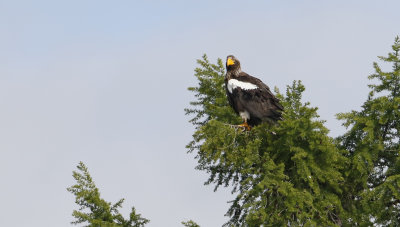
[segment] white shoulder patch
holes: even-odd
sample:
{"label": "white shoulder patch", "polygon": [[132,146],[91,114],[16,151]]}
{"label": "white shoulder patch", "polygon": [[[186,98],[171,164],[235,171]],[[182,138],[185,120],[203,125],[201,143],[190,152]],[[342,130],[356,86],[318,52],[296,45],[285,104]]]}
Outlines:
{"label": "white shoulder patch", "polygon": [[256,89],[259,87],[254,84],[248,82],[244,82],[234,79],[230,79],[227,84],[227,88],[230,93],[232,93],[234,88],[240,87],[241,89],[248,90]]}

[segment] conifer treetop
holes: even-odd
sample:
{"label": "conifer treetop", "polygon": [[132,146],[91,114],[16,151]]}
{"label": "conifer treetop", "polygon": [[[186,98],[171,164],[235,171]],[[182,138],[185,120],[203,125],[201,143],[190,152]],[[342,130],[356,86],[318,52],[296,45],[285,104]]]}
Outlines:
{"label": "conifer treetop", "polygon": [[142,218],[140,214],[137,214],[135,208],[132,207],[129,219],[125,219],[120,213],[118,209],[122,207],[123,199],[120,200],[113,204],[104,200],[100,196],[99,190],[96,186],[86,166],[81,161],[77,167],[78,171],[73,171],[73,176],[77,183],[66,189],[70,192],[75,195],[75,203],[79,205],[79,209],[73,211],[72,216],[76,219],[70,224],[75,224],[86,223],[88,227],[96,227],[100,226],[111,227],[141,227],[150,221],[146,218]]}

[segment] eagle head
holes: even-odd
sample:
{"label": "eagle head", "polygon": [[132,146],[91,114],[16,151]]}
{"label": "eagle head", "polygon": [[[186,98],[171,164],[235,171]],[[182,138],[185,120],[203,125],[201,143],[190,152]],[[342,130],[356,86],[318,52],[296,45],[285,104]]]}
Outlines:
{"label": "eagle head", "polygon": [[226,64],[227,72],[230,72],[237,75],[241,72],[240,63],[240,62],[236,57],[232,55],[228,55],[227,57]]}

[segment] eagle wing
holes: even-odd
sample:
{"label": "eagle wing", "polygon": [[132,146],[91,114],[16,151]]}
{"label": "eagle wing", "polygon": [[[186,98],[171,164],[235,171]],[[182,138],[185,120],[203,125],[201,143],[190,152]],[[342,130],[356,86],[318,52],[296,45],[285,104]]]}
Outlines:
{"label": "eagle wing", "polygon": [[265,84],[259,79],[251,76],[243,72],[242,71],[236,79],[242,82],[253,84],[257,87],[253,89],[245,89],[238,87],[234,90],[233,89],[232,95],[228,95],[228,99],[231,104],[234,108],[237,113],[239,111],[233,106],[240,106],[244,109],[249,112],[250,116],[249,124],[253,125],[257,125],[263,121],[270,121],[274,122],[281,119],[281,111],[283,111],[283,106],[280,104],[278,99],[274,96],[269,87]]}
{"label": "eagle wing", "polygon": [[232,94],[228,91],[228,85],[227,87],[228,80],[229,79],[225,78],[225,89],[227,96],[228,101],[230,105],[234,110],[237,114],[238,112],[238,111],[235,107],[235,106]]}

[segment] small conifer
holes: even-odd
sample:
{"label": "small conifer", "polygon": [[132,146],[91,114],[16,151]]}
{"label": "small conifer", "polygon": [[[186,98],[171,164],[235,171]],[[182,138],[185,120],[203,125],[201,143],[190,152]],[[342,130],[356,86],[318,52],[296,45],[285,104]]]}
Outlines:
{"label": "small conifer", "polygon": [[79,171],[73,171],[73,177],[78,183],[66,189],[70,192],[75,195],[75,202],[80,206],[79,210],[74,210],[72,215],[75,219],[72,224],[86,223],[88,227],[141,227],[150,221],[148,219],[142,218],[140,214],[136,214],[135,208],[133,206],[128,219],[125,219],[120,213],[118,209],[122,207],[123,199],[120,200],[114,204],[107,202],[100,197],[100,193],[88,171],[87,168],[81,161],[77,167]]}

